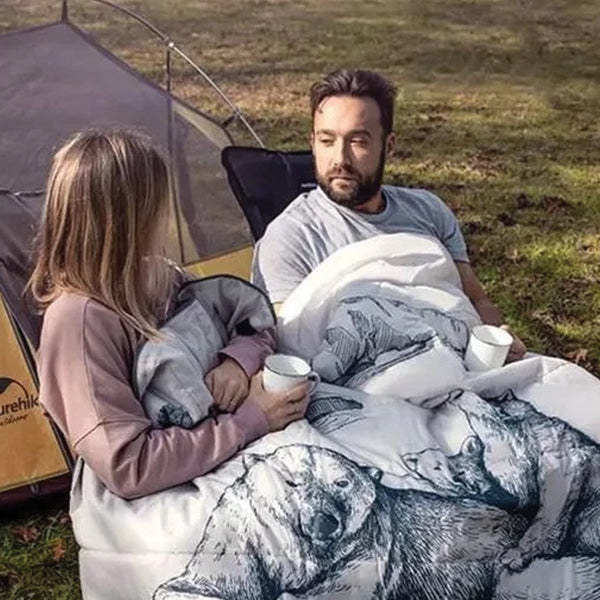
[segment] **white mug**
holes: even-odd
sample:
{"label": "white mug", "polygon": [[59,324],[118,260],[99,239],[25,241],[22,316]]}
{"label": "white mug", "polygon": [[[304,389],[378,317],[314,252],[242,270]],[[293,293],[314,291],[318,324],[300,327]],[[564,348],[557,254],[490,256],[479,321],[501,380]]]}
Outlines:
{"label": "white mug", "polygon": [[500,367],[504,364],[510,348],[513,342],[513,337],[505,330],[499,327],[488,325],[481,325],[473,328],[469,341],[465,356],[465,364],[468,370],[473,371],[484,371]]}
{"label": "white mug", "polygon": [[310,366],[306,361],[299,357],[282,354],[274,354],[266,358],[263,373],[263,385],[265,390],[275,392],[288,390],[304,382],[310,380],[312,383],[308,393],[312,393],[321,380],[317,372],[312,371]]}

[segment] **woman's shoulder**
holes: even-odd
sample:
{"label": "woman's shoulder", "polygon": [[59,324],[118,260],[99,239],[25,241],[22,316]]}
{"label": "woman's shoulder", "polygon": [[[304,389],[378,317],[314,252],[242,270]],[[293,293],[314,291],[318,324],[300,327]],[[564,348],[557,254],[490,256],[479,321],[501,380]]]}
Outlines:
{"label": "woman's shoulder", "polygon": [[37,355],[38,365],[60,362],[71,365],[75,369],[84,365],[101,364],[108,368],[129,369],[139,340],[135,330],[123,321],[116,312],[100,302],[85,295],[74,293],[62,293],[47,309],[44,316]]}
{"label": "woman's shoulder", "polygon": [[48,306],[44,313],[44,324],[51,322],[63,323],[74,325],[79,322],[87,321],[90,319],[99,319],[105,321],[112,321],[119,318],[117,314],[111,309],[105,305],[87,295],[73,292],[63,292]]}
{"label": "woman's shoulder", "polygon": [[131,327],[124,323],[116,312],[99,301],[87,295],[71,292],[64,292],[53,301],[47,308],[43,317],[41,343],[50,338],[68,343],[78,342],[92,335],[95,339],[102,338],[113,338],[114,342],[125,338],[132,342],[135,336]]}

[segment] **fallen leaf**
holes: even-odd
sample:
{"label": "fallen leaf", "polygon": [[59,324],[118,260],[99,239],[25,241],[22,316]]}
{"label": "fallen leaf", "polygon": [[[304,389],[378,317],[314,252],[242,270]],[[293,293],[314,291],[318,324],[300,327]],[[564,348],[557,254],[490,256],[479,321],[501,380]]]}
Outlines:
{"label": "fallen leaf", "polygon": [[512,262],[518,262],[520,257],[519,252],[517,248],[513,248],[509,250],[508,250],[505,255],[507,259],[511,261]]}
{"label": "fallen leaf", "polygon": [[566,353],[566,357],[572,362],[578,365],[587,360],[588,354],[588,350],[584,348],[581,348],[576,350]]}
{"label": "fallen leaf", "polygon": [[61,539],[54,541],[51,546],[52,550],[52,557],[55,562],[60,562],[64,556],[66,552],[65,546],[64,545],[64,541]]}
{"label": "fallen leaf", "polygon": [[17,526],[12,529],[12,533],[16,535],[19,540],[25,543],[30,543],[38,539],[40,535],[40,533],[38,529],[34,527],[22,526]]}
{"label": "fallen leaf", "polygon": [[570,207],[569,201],[559,196],[543,196],[541,200],[544,210],[550,214],[557,213],[561,213]]}

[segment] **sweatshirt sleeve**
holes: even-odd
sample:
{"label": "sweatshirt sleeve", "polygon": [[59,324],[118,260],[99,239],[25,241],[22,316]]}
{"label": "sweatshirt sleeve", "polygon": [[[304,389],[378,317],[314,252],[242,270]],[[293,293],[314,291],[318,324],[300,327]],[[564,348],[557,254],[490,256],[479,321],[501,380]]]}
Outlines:
{"label": "sweatshirt sleeve", "polygon": [[77,301],[66,301],[54,310],[50,306],[44,321],[39,353],[40,389],[41,402],[60,427],[76,453],[82,457],[111,491],[124,498],[135,498],[186,482],[211,470],[232,456],[246,445],[269,431],[266,417],[253,398],[248,398],[236,413],[206,420],[191,430],[174,427],[162,430],[153,429],[132,389],[130,376],[135,344],[126,327],[112,310],[81,296]]}
{"label": "sweatshirt sleeve", "polygon": [[228,345],[219,352],[221,357],[229,357],[235,360],[242,368],[248,377],[254,375],[263,365],[266,358],[273,353],[276,345],[274,336],[272,330],[266,330],[255,334],[247,336],[243,335],[238,335],[232,338]]}

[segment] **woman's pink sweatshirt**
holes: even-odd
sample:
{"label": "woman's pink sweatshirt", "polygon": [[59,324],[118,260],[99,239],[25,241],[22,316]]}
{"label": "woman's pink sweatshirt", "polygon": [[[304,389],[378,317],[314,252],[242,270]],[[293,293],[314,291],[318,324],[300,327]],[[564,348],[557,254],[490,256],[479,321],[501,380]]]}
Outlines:
{"label": "woman's pink sweatshirt", "polygon": [[[65,293],[50,305],[45,313],[38,356],[41,403],[60,428],[76,453],[81,456],[111,491],[124,498],[135,498],[186,482],[211,470],[248,444],[269,431],[266,416],[256,402],[249,396],[234,414],[222,414],[216,419],[208,418],[191,430],[175,427],[154,430],[132,388],[132,368],[136,349],[140,341],[139,335],[113,311],[99,302],[79,294]],[[249,377],[260,369],[266,356],[272,353],[275,343],[270,331],[255,335],[234,337],[222,353],[236,360]]]}

